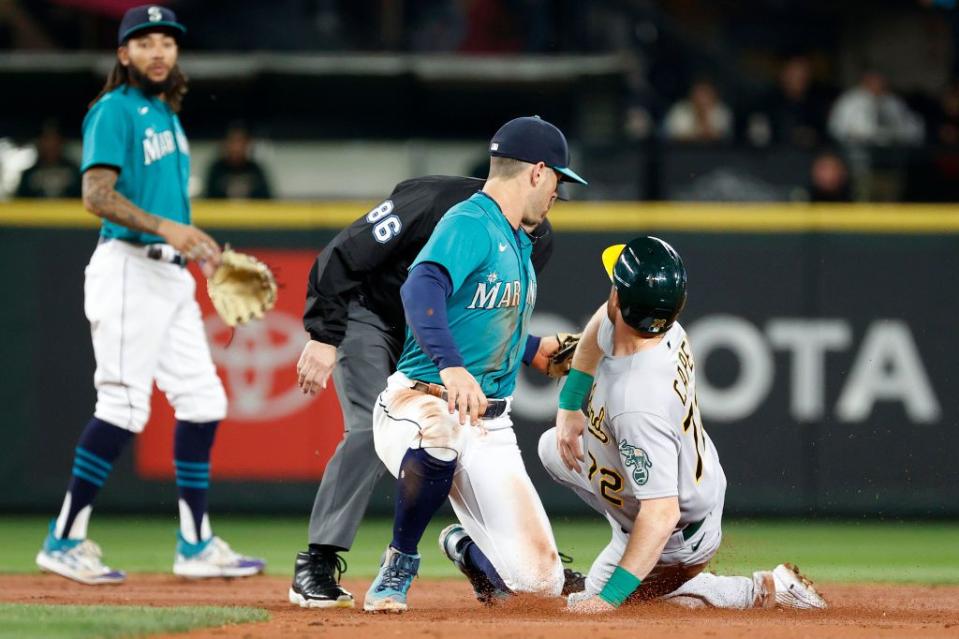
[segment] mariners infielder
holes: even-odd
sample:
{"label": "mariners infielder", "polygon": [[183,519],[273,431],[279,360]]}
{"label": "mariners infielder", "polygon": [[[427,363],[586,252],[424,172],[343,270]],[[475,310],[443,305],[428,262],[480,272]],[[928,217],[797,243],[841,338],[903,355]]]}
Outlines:
{"label": "mariners infielder", "polygon": [[536,279],[530,260],[532,246],[520,224],[541,224],[553,203],[561,178],[586,183],[569,168],[569,151],[561,130],[537,117],[524,117],[508,122],[492,137],[490,175],[482,190],[449,210],[414,261],[401,293],[409,327],[401,359],[374,407],[373,424],[375,450],[397,481],[393,539],[384,554],[379,573],[367,593],[363,609],[370,611],[401,611],[407,608],[407,592],[419,566],[418,544],[429,521],[448,495],[470,543],[452,544],[466,556],[453,555],[500,590],[559,594],[563,586],[563,572],[547,517],[523,465],[509,413],[511,397],[527,337],[527,326],[536,298]]}
{"label": "mariners infielder", "polygon": [[186,192],[190,169],[189,146],[177,115],[187,82],[177,66],[178,42],[185,30],[171,10],[157,6],[140,6],[127,11],[119,28],[117,62],[100,96],[93,102],[83,124],[83,199],[86,209],[103,219],[98,245],[85,272],[85,313],[90,322],[95,358],[96,409],[77,444],[71,478],[62,507],[36,559],[39,568],[88,584],[121,583],[126,575],[102,564],[100,548],[86,537],[93,501],[127,442],[143,429],[148,417],[154,380],[175,408],[176,423],[174,451],[180,520],[173,571],[178,575],[189,577],[247,576],[263,571],[264,561],[240,556],[211,532],[207,509],[211,449],[217,426],[226,413],[226,396],[212,362],[195,293],[195,280],[184,267],[188,259],[198,259],[208,275],[219,262],[220,248],[206,233],[190,225],[190,203]]}
{"label": "mariners infielder", "polygon": [[[794,566],[786,564],[745,577],[723,577],[701,572],[719,548],[726,481],[715,447],[703,427],[696,397],[696,370],[688,338],[676,319],[686,302],[686,270],[674,248],[654,237],[644,237],[607,249],[602,258],[613,284],[607,303],[591,319],[574,356],[573,368],[562,392],[556,426],[542,435],[538,452],[549,474],[609,520],[613,539],[592,564],[583,592],[569,595],[568,609],[580,613],[605,612],[620,606],[625,600],[662,598],[686,605],[743,609],[779,605],[802,608],[824,608],[826,603]],[[587,416],[580,411],[584,398],[589,403]]]}
{"label": "mariners infielder", "polygon": [[[351,548],[374,487],[384,469],[373,448],[372,413],[376,396],[394,370],[402,349],[405,326],[400,291],[408,270],[442,216],[454,205],[476,193],[485,183],[473,177],[429,176],[406,180],[395,187],[389,198],[338,234],[316,259],[309,278],[304,324],[310,338],[297,365],[298,381],[304,392],[322,392],[332,371],[346,432],[326,468],[315,498],[309,526],[309,550],[297,554],[293,581],[288,594],[291,603],[305,607],[353,607],[353,595],[339,585],[338,578],[346,564],[338,554]],[[543,220],[542,224],[526,228],[533,242],[532,263],[539,274],[551,255],[553,240],[549,221]],[[547,336],[540,343],[533,339],[529,351],[556,349]]]}

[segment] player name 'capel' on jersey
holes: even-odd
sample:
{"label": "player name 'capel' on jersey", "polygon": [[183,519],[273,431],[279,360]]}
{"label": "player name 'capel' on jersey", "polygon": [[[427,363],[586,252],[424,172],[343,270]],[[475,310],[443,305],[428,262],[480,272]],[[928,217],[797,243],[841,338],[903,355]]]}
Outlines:
{"label": "player name 'capel' on jersey", "polygon": [[[684,337],[679,347],[677,356],[678,362],[677,369],[677,376],[673,382],[673,389],[683,405],[687,404],[691,374],[694,368],[694,362],[689,347],[687,339]],[[682,382],[682,388],[680,388],[680,382]]]}

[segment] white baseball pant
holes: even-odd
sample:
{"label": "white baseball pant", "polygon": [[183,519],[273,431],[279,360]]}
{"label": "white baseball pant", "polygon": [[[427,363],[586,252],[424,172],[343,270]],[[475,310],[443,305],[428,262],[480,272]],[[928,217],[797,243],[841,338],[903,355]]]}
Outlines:
{"label": "white baseball pant", "polygon": [[[721,522],[724,503],[720,503],[710,512],[697,532],[685,540],[682,531],[675,532],[667,541],[660,559],[646,578],[637,594],[644,599],[659,598],[686,606],[707,605],[724,608],[746,609],[757,605],[757,577],[728,577],[702,572],[706,565],[719,549],[722,539]],[[578,473],[565,466],[558,452],[555,428],[550,428],[540,437],[538,449],[539,456],[548,473],[555,481],[571,489],[587,504],[607,519],[611,526],[611,540],[594,561],[587,576],[585,596],[597,595],[603,588],[622,557],[630,536],[616,520],[607,514],[604,500],[594,493],[583,464]]]}
{"label": "white baseball pant", "polygon": [[508,411],[502,416],[482,421],[482,428],[459,424],[457,415],[449,415],[446,401],[411,389],[412,381],[398,371],[389,378],[387,387],[377,399],[373,413],[374,445],[379,457],[394,476],[398,475],[402,460],[409,448],[422,448],[439,458],[458,459],[450,499],[456,515],[468,534],[489,559],[511,591],[556,596],[562,592],[564,576],[552,531],[543,506],[526,472]]}
{"label": "white baseball pant", "polygon": [[98,394],[94,416],[116,426],[139,434],[148,420],[154,380],[174,408],[177,420],[200,422],[221,420],[226,416],[227,398],[212,361],[199,307],[195,298],[195,280],[186,269],[171,263],[148,258],[144,247],[116,240],[107,240],[98,245],[85,271],[85,313],[90,323],[96,366],[94,382]]}

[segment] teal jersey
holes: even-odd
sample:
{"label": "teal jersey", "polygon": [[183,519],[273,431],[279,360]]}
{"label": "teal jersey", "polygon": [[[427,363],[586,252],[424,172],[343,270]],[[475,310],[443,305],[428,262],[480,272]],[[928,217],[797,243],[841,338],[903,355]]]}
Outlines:
{"label": "teal jersey", "polygon": [[[190,205],[188,194],[190,167],[189,147],[178,117],[163,100],[143,94],[138,88],[123,85],[105,95],[92,106],[83,122],[82,172],[96,165],[107,165],[120,170],[115,189],[142,209],[152,214],[186,224],[190,223]],[[139,232],[103,219],[100,236],[142,243],[164,242],[159,236]]]}
{"label": "teal jersey", "polygon": [[[431,262],[442,266],[450,276],[453,291],[447,301],[447,318],[454,342],[463,357],[465,367],[476,379],[487,397],[502,398],[512,394],[525,347],[529,321],[536,299],[536,277],[531,263],[532,243],[525,232],[515,232],[494,200],[480,192],[451,208],[444,216],[411,266],[424,262]],[[411,379],[440,383],[439,371],[414,338],[411,328],[407,328],[405,346],[396,368]]]}

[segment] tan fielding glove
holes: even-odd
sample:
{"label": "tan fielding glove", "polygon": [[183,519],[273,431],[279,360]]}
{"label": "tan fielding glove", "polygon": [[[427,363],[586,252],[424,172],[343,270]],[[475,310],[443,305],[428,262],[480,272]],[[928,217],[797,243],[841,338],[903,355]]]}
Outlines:
{"label": "tan fielding glove", "polygon": [[263,317],[265,313],[274,307],[277,296],[277,285],[274,275],[266,265],[250,255],[234,251],[228,247],[221,254],[221,263],[213,275],[207,281],[208,294],[219,316],[230,327]]}

